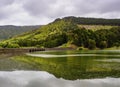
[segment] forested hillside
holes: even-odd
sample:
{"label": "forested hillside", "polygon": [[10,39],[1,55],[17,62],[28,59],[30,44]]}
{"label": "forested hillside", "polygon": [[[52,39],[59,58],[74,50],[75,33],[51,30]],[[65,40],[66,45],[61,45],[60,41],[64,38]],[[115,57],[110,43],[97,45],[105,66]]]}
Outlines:
{"label": "forested hillside", "polygon": [[0,40],[2,40],[7,39],[16,35],[21,34],[24,32],[30,31],[35,29],[41,26],[16,26],[8,25],[6,26],[0,26]]}
{"label": "forested hillside", "polygon": [[[79,17],[69,16],[71,17],[66,17],[62,18],[62,20],[69,21],[73,22],[77,24],[91,25],[119,25],[120,27],[120,19],[110,19],[96,18],[89,18]],[[56,19],[56,21],[61,19],[58,19],[60,18]]]}
{"label": "forested hillside", "polygon": [[83,47],[91,49],[97,48],[101,48],[101,49],[109,47],[118,46],[120,45],[120,27],[114,27],[110,29],[102,29],[94,31],[90,29],[87,29],[79,27],[78,24],[75,23],[70,21],[62,20],[56,20],[58,21],[54,21],[54,22],[47,25],[43,26],[40,28],[36,30],[29,32],[23,34],[10,39],[2,42],[0,44],[1,47],[6,48],[24,47],[47,47],[51,48],[52,47],[56,47],[60,46],[64,44],[73,44],[79,47]]}

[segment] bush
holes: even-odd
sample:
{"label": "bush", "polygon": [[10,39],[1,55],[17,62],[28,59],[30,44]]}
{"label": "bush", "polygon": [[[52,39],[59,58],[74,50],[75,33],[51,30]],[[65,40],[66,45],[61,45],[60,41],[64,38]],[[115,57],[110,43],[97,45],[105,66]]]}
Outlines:
{"label": "bush", "polygon": [[38,48],[44,48],[44,46],[38,45],[35,46]]}
{"label": "bush", "polygon": [[4,43],[0,43],[0,46],[3,48],[17,48],[21,47],[17,44],[6,42],[2,42]]}
{"label": "bush", "polygon": [[8,44],[7,48],[18,48],[21,47],[17,44]]}
{"label": "bush", "polygon": [[84,48],[82,47],[78,47],[77,50],[84,50]]}
{"label": "bush", "polygon": [[0,45],[2,48],[6,48],[8,44],[7,42],[1,42]]}

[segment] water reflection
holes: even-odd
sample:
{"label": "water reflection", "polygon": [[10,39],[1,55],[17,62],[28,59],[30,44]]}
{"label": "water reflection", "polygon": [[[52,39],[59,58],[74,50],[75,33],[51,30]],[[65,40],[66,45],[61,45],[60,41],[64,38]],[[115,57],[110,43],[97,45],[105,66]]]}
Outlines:
{"label": "water reflection", "polygon": [[[103,52],[103,53],[99,51],[92,52],[88,52],[70,51],[58,51],[60,52],[55,51],[53,52],[42,52],[38,53],[30,54],[30,56],[19,56],[15,58],[15,60],[24,62],[25,63],[30,65],[28,66],[32,68],[31,69],[37,70],[41,70],[46,71],[50,73],[55,75],[58,78],[62,78],[71,80],[82,79],[102,78],[109,77],[120,77],[120,66],[119,62],[113,61],[114,62],[109,62],[110,60],[117,59],[117,61],[120,60],[118,56],[116,56],[116,54],[119,55],[119,52],[114,54],[115,53]],[[85,56],[80,56],[80,55],[84,55]],[[90,54],[94,54],[94,56],[92,55]],[[99,55],[101,56],[96,56]],[[104,61],[107,60],[109,61]],[[37,58],[36,56],[37,54]],[[106,56],[107,55],[109,56]],[[51,58],[48,58],[49,57]]]}
{"label": "water reflection", "polygon": [[[56,55],[55,57],[47,58],[41,57],[37,57],[25,55],[13,56],[9,58],[4,58],[0,59],[0,70],[4,71],[25,70],[31,70],[40,71],[44,71],[48,72],[52,74],[56,77],[59,78],[63,78],[69,80],[85,79],[102,78],[108,77],[119,78],[120,76],[120,63],[118,62],[120,59],[117,55],[120,55],[120,51],[115,51],[115,54],[114,51],[78,51],[53,51],[48,52],[44,51],[46,52],[39,52],[34,53],[36,55]],[[62,55],[68,55],[66,56],[59,57]],[[87,55],[85,56],[78,56],[79,55]],[[92,55],[90,54],[95,54],[94,56]],[[96,55],[101,55],[99,56],[95,56]],[[104,55],[108,55],[109,56],[104,56]],[[74,55],[78,55],[77,56],[73,56]],[[72,56],[68,56],[71,55],[73,55]],[[32,54],[33,56],[33,52]]]}
{"label": "water reflection", "polygon": [[89,79],[83,80],[78,80],[72,81],[61,79],[63,78],[59,79],[55,78],[53,75],[46,72],[34,71],[15,71],[11,72],[0,72],[0,87],[120,87],[120,78],[111,78],[97,79],[93,79],[87,80]]}
{"label": "water reflection", "polygon": [[76,57],[80,56],[78,57],[82,56],[86,56],[84,57],[89,56],[94,56],[92,57],[96,56],[101,57],[102,56],[103,57],[107,57],[105,56],[109,57],[107,56],[112,57],[120,57],[120,55],[106,55],[92,54],[86,54],[88,55],[84,54],[73,54],[69,55],[71,54],[67,55],[68,54],[64,55],[58,55],[44,54],[33,54],[27,53],[26,55],[30,56],[37,57],[49,58],[53,58],[58,57],[56,58],[61,57]]}

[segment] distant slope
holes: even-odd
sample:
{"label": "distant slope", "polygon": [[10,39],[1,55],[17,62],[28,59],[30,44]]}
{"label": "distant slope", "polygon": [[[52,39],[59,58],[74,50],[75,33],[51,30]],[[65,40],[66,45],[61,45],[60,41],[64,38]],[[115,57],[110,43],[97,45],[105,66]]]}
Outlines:
{"label": "distant slope", "polygon": [[[78,17],[71,16],[67,17],[61,18],[66,21],[70,21],[75,23],[78,24],[91,25],[119,25],[120,27],[120,19],[110,19],[96,18],[92,18]],[[58,19],[60,18],[56,19],[56,21],[61,19]]]}
{"label": "distant slope", "polygon": [[38,26],[15,26],[11,25],[7,25],[5,26],[0,26],[0,40],[2,40],[7,39],[16,35],[22,34],[24,32],[30,31],[40,27],[41,26],[36,25]]}

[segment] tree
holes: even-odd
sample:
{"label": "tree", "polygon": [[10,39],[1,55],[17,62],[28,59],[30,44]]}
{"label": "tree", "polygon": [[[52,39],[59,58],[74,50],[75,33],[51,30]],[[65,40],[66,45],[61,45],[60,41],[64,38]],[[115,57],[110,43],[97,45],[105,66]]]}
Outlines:
{"label": "tree", "polygon": [[100,48],[102,49],[107,48],[107,42],[105,41],[101,41],[100,44]]}
{"label": "tree", "polygon": [[117,41],[114,45],[116,46],[117,49],[120,45]]}
{"label": "tree", "polygon": [[96,48],[96,44],[95,40],[89,39],[88,42],[88,48],[91,49],[95,49]]}

